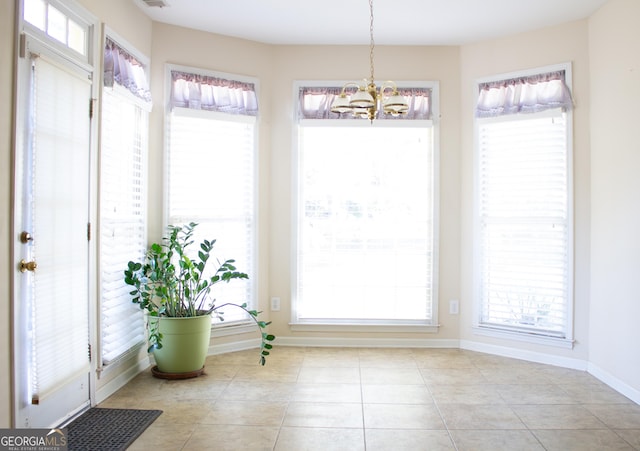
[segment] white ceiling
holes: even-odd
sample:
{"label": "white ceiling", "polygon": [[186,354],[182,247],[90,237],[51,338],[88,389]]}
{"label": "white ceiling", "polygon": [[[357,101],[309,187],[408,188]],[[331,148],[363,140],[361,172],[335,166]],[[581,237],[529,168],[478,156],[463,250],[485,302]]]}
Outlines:
{"label": "white ceiling", "polygon": [[[369,44],[369,6],[367,0],[323,0],[317,3],[309,0],[166,0],[169,6],[162,8],[146,6],[142,0],[132,0],[153,20],[200,30],[272,44],[327,45]],[[376,45],[458,45],[538,29],[588,17],[608,0],[374,0],[374,36]]]}

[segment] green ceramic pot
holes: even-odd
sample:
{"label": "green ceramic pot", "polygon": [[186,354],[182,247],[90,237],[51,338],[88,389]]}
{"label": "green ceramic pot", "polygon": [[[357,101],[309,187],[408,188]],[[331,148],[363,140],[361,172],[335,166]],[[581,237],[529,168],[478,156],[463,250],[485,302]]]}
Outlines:
{"label": "green ceramic pot", "polygon": [[[159,318],[159,330],[162,335],[162,348],[154,350],[153,354],[159,371],[166,373],[187,373],[197,371],[203,368],[210,344],[211,326],[211,315],[182,318],[163,317]],[[150,318],[151,321],[158,321],[158,318]]]}

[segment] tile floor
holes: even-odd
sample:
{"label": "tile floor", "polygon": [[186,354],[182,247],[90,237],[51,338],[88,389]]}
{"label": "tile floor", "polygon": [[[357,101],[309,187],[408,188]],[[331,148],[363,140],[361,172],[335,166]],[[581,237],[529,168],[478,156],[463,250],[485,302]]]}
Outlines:
{"label": "tile floor", "polygon": [[451,450],[549,450],[570,451],[640,450],[640,407],[587,373],[468,351],[449,349],[377,349],[280,347],[274,350],[265,367],[257,365],[257,350],[208,357],[206,365],[206,374],[196,379],[177,381],[154,379],[147,370],[102,403],[100,407],[160,409],[165,412],[131,445],[130,450],[230,450],[237,451],[260,450],[384,451]]}

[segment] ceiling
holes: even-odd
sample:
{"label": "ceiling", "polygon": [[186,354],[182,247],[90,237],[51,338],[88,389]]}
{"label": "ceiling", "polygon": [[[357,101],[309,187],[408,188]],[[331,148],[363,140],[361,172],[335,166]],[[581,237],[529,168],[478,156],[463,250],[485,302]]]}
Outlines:
{"label": "ceiling", "polygon": [[[356,45],[369,43],[369,6],[367,0],[326,0],[316,3],[309,0],[165,0],[167,7],[148,7],[142,0],[132,0],[150,17],[156,21],[270,44],[293,45]],[[374,0],[374,36],[376,45],[459,45],[538,29],[588,17],[608,0]]]}

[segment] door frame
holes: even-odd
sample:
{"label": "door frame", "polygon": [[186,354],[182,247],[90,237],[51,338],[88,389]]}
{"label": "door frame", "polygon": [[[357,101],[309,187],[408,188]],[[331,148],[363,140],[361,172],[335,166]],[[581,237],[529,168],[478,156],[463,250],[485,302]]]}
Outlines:
{"label": "door frame", "polygon": [[[24,338],[20,327],[21,311],[19,295],[22,282],[22,275],[18,269],[22,251],[20,239],[23,213],[22,202],[25,147],[27,143],[27,116],[29,97],[29,51],[45,53],[51,59],[70,63],[88,72],[91,78],[91,99],[93,99],[93,115],[90,121],[88,219],[92,229],[88,245],[88,316],[89,344],[94,355],[90,361],[88,394],[91,407],[96,404],[96,362],[95,353],[98,348],[97,267],[97,235],[96,231],[97,217],[98,133],[97,100],[102,77],[99,72],[101,52],[99,38],[99,22],[95,16],[72,0],[46,0],[56,7],[60,7],[88,25],[86,62],[79,59],[79,55],[68,49],[39,30],[23,21],[24,0],[17,0],[16,6],[15,49],[14,72],[14,103],[13,112],[14,122],[11,233],[12,239],[9,251],[11,256],[13,274],[10,277],[12,342],[11,363],[11,397],[12,426],[18,428],[30,427],[20,423],[19,394],[23,372],[19,355]],[[78,412],[68,412],[72,415]]]}

